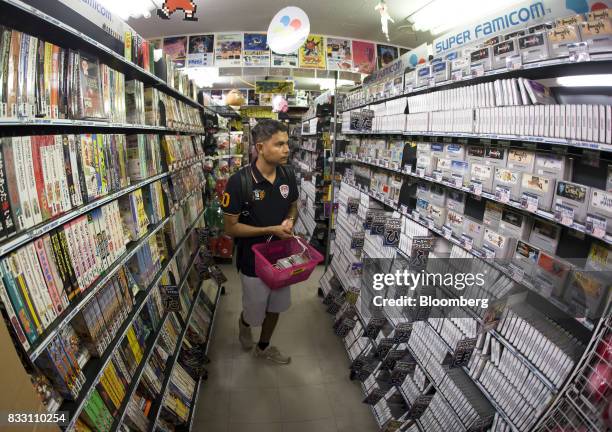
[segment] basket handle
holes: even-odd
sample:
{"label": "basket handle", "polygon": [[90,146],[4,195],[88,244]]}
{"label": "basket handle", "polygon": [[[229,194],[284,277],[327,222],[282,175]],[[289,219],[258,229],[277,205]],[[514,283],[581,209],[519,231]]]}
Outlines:
{"label": "basket handle", "polygon": [[[302,254],[308,252],[308,247],[303,243],[302,238],[296,235],[293,235],[293,237],[298,243],[302,248]],[[266,243],[268,243],[272,240],[273,236],[274,235],[270,235],[267,240]],[[309,253],[309,257],[310,259],[310,255]]]}

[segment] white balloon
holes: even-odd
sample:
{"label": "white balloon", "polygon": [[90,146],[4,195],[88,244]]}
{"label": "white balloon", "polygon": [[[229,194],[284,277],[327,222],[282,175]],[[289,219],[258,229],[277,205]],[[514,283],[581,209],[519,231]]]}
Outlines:
{"label": "white balloon", "polygon": [[310,32],[310,24],[309,19],[305,12],[300,8],[291,6],[284,8],[277,13],[269,24],[267,35],[268,44],[271,50],[279,54],[289,54],[294,52],[304,43]]}

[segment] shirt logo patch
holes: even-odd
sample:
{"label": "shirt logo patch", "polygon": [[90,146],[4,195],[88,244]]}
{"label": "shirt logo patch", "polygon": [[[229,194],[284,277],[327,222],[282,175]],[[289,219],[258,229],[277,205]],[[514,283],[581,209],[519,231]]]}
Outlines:
{"label": "shirt logo patch", "polygon": [[281,195],[286,199],[288,197],[289,193],[289,186],[287,185],[282,185],[279,187]]}
{"label": "shirt logo patch", "polygon": [[259,201],[264,200],[265,196],[265,190],[254,190],[253,193],[254,199],[255,201]]}

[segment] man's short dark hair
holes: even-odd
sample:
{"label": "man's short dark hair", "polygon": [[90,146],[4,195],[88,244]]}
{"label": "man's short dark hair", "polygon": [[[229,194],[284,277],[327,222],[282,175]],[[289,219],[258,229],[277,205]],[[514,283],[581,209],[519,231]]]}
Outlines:
{"label": "man's short dark hair", "polygon": [[283,123],[279,121],[271,119],[266,119],[258,121],[258,122],[251,132],[252,134],[253,143],[264,142],[271,138],[275,133],[280,132],[288,132],[288,127]]}

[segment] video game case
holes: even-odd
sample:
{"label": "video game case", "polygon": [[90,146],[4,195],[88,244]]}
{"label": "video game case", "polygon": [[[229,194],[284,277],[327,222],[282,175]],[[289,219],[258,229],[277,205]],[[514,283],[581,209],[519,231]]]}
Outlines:
{"label": "video game case", "polygon": [[523,206],[531,211],[537,210],[538,208],[549,212],[551,208],[555,187],[555,181],[554,177],[524,173],[522,177],[520,192],[521,196],[521,202]]}
{"label": "video game case", "polygon": [[585,221],[588,205],[588,199],[590,192],[590,187],[566,181],[557,181],[554,200],[554,204],[555,218],[560,221],[568,224],[574,221],[581,223]]}
{"label": "video game case", "polygon": [[497,199],[502,201],[517,200],[520,198],[520,190],[522,174],[521,172],[516,172],[503,168],[496,168],[495,170],[492,188],[496,195]]}
{"label": "video game case", "polygon": [[595,228],[599,227],[600,231],[607,232],[612,232],[611,222],[612,220],[612,194],[602,190],[592,188],[590,194],[589,205],[586,220],[587,225],[591,225],[586,229],[590,229],[591,232],[595,232]]}

